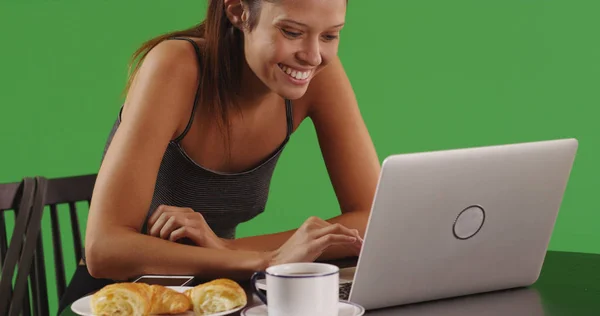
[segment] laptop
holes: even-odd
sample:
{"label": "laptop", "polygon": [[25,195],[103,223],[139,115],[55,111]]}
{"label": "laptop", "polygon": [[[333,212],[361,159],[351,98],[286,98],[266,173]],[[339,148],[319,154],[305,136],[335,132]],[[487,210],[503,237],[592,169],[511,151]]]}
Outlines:
{"label": "laptop", "polygon": [[554,140],[394,155],[384,160],[361,252],[356,267],[340,270],[340,298],[362,305],[368,310],[506,289],[530,286],[538,279],[578,148],[577,139],[559,139]]}

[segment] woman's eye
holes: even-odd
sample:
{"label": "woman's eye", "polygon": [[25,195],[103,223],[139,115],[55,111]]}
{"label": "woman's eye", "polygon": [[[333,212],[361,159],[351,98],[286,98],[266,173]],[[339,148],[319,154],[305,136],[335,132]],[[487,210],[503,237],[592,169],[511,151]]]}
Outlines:
{"label": "woman's eye", "polygon": [[337,39],[339,37],[335,35],[325,35],[323,36],[326,41],[332,41]]}
{"label": "woman's eye", "polygon": [[284,29],[282,29],[282,32],[286,35],[290,37],[298,37],[302,34],[301,33],[289,31]]}

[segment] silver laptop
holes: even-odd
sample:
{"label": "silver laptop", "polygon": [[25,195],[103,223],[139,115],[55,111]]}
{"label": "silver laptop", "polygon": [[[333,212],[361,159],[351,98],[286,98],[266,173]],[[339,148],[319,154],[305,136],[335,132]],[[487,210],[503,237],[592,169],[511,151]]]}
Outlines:
{"label": "silver laptop", "polygon": [[340,276],[340,297],[364,306],[367,310],[531,285],[538,279],[572,167],[578,146],[576,138],[546,141],[387,156],[383,164],[362,250],[356,267],[342,270]]}

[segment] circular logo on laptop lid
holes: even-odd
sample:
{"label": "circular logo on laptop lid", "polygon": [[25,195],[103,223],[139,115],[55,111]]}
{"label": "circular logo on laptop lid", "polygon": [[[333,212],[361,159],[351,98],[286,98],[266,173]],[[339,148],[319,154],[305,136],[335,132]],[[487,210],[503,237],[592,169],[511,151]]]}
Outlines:
{"label": "circular logo on laptop lid", "polygon": [[477,205],[473,205],[468,207],[459,213],[453,225],[453,233],[456,238],[461,240],[465,240],[470,238],[477,234],[483,226],[485,219],[485,212],[482,207]]}

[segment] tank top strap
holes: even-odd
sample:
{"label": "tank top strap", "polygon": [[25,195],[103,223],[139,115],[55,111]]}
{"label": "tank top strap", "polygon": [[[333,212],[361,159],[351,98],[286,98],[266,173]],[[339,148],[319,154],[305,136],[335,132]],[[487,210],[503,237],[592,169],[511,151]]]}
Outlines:
{"label": "tank top strap", "polygon": [[199,65],[201,65],[202,61],[200,48],[198,44],[193,40],[189,38],[185,37],[171,37],[168,39],[173,40],[183,40],[188,42],[193,46],[196,53],[197,60]]}
{"label": "tank top strap", "polygon": [[288,139],[291,135],[293,131],[294,126],[293,115],[293,104],[291,100],[287,99],[285,99],[286,110],[287,130],[287,137]]}
{"label": "tank top strap", "polygon": [[[194,98],[194,102],[191,114],[185,129],[182,133],[173,140],[174,143],[179,143],[187,134],[191,128],[198,105],[198,101],[200,92],[198,87]],[[193,46],[196,53],[197,60],[199,69],[200,69],[202,62],[200,49],[197,43],[193,40],[189,38],[183,37],[170,37],[169,40],[183,40],[188,42]]]}

